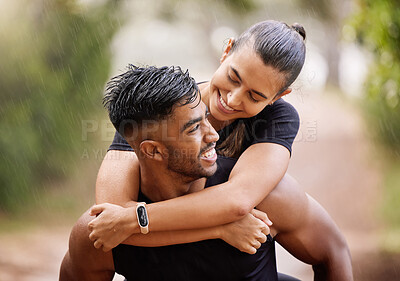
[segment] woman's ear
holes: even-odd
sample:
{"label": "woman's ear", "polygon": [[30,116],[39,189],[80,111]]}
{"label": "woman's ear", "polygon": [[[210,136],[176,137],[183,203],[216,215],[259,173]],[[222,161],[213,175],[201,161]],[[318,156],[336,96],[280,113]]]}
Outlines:
{"label": "woman's ear", "polygon": [[287,88],[287,89],[278,95],[276,95],[276,96],[270,103],[271,105],[276,101],[282,97],[290,93],[291,93],[292,89],[291,88]]}
{"label": "woman's ear", "polygon": [[144,157],[158,161],[163,161],[169,155],[165,155],[167,150],[165,148],[164,150],[164,145],[163,145],[159,142],[151,140],[146,140],[141,142],[139,146],[140,152]]}
{"label": "woman's ear", "polygon": [[224,51],[220,59],[220,63],[222,63],[226,58],[228,56],[231,49],[235,40],[234,38],[230,38],[227,46],[226,46]]}

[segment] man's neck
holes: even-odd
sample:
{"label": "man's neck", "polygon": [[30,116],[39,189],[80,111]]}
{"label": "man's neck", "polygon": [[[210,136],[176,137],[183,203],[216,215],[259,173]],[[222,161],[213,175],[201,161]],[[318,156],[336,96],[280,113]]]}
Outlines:
{"label": "man's neck", "polygon": [[175,172],[169,170],[164,167],[150,167],[152,166],[141,163],[140,168],[140,189],[143,194],[153,202],[156,202],[170,199],[178,197],[204,188],[205,179],[190,179],[179,174]]}

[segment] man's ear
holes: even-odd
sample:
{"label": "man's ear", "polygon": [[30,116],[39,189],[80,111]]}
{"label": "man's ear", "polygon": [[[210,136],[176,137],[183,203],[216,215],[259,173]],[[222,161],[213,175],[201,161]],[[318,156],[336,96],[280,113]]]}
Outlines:
{"label": "man's ear", "polygon": [[144,157],[158,161],[163,161],[169,155],[165,155],[166,151],[167,151],[161,143],[156,141],[150,140],[146,140],[141,142],[139,146],[140,152]]}
{"label": "man's ear", "polygon": [[230,38],[227,46],[226,46],[224,51],[220,59],[220,63],[222,63],[226,58],[228,56],[231,49],[235,40],[234,38]]}
{"label": "man's ear", "polygon": [[292,89],[291,88],[287,88],[286,90],[278,95],[272,100],[271,104],[272,104],[279,99],[284,96],[292,92]]}

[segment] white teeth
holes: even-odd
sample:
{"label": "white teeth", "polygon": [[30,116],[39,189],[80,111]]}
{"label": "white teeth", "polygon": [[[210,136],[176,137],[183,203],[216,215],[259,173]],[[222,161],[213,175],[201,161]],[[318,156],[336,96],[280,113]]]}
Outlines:
{"label": "white teeth", "polygon": [[223,106],[225,109],[231,111],[233,111],[236,110],[228,106],[222,98],[222,96],[220,96],[220,101]]}
{"label": "white teeth", "polygon": [[202,154],[202,157],[209,158],[213,157],[215,153],[215,149],[213,149],[209,151]]}

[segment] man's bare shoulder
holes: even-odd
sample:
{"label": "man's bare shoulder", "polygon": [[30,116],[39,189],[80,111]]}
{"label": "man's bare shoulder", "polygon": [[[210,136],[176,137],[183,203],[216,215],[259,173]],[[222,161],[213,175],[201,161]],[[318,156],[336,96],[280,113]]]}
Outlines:
{"label": "man's bare shoulder", "polygon": [[112,280],[114,273],[114,267],[112,253],[111,251],[107,252],[103,252],[101,249],[97,249],[93,246],[93,242],[89,238],[90,232],[87,225],[93,217],[90,216],[88,210],[78,219],[71,232],[68,251],[65,256],[60,269],[60,280]]}
{"label": "man's bare shoulder", "polygon": [[272,234],[283,232],[292,231],[302,224],[306,218],[305,214],[308,212],[309,204],[309,199],[307,195],[295,180],[290,175],[285,175],[281,181],[274,189],[256,208],[266,213],[273,223],[271,230]]}

